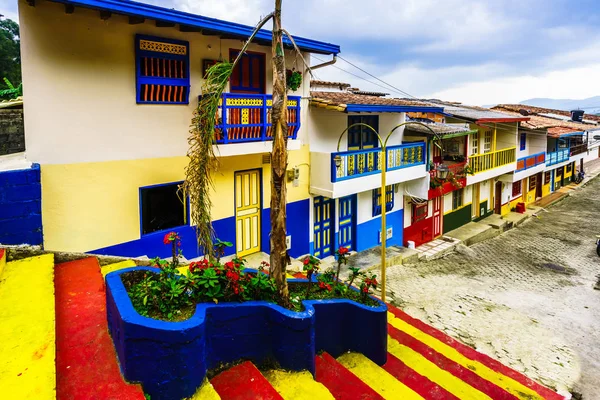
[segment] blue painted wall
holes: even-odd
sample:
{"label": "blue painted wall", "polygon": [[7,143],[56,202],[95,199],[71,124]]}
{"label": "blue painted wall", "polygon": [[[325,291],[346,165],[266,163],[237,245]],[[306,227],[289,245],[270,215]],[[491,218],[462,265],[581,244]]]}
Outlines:
{"label": "blue painted wall", "polygon": [[[139,239],[90,251],[88,253],[127,257],[137,257],[145,255],[151,258],[156,257],[166,258],[171,255],[170,247],[163,244],[163,236],[170,231],[178,232],[181,238],[183,254],[188,260],[202,255],[202,251],[197,246],[194,228],[190,226],[185,226],[144,235]],[[288,220],[287,225],[288,235],[292,235],[292,246],[290,254],[293,258],[309,253],[309,199],[291,203],[287,205]],[[233,247],[226,249],[225,256],[235,253],[236,236],[235,231],[235,218],[234,216],[212,222],[216,235],[219,239],[233,243]],[[270,208],[262,210],[261,233],[261,250],[269,254],[270,248],[269,238],[270,228]]]}
{"label": "blue painted wall", "polygon": [[[379,233],[381,230],[381,217],[379,216],[371,220],[358,225],[357,224],[356,243],[357,251],[362,251],[380,245],[379,237]],[[386,214],[386,225],[393,228],[393,234],[392,238],[387,240],[387,246],[397,245],[402,247],[403,243],[403,224],[404,218],[402,209]]]}
{"label": "blue painted wall", "polygon": [[22,170],[4,171],[0,172],[0,244],[11,245],[23,244],[42,245],[43,241],[41,210],[41,189],[40,168],[39,164],[33,164],[31,168]]}

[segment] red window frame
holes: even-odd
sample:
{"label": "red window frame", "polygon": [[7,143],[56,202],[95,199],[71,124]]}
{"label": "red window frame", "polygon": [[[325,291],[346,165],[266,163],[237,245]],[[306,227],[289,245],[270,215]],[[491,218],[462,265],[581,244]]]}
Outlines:
{"label": "red window frame", "polygon": [[[232,72],[230,79],[230,93],[257,94],[266,94],[266,57],[265,53],[258,52],[246,51]],[[230,61],[233,62],[239,53],[241,49],[230,49]]]}
{"label": "red window frame", "polygon": [[513,198],[521,195],[522,193],[522,181],[518,180],[520,181],[513,182],[512,187],[512,196]]}
{"label": "red window frame", "polygon": [[424,203],[412,203],[412,224],[423,220],[427,218],[428,212],[428,203],[426,202]]}

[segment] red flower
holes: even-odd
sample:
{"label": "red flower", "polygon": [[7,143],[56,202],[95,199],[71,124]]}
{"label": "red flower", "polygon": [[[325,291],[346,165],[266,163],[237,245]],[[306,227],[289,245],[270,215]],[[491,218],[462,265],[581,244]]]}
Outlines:
{"label": "red flower", "polygon": [[305,258],[303,262],[305,264],[303,265],[308,265],[310,261],[309,258]]}
{"label": "red flower", "polygon": [[234,267],[234,263],[231,261],[229,261],[225,263],[225,267],[228,269],[233,269]]}
{"label": "red flower", "polygon": [[362,290],[364,293],[368,293],[369,288],[367,287],[369,286],[364,286]]}
{"label": "red flower", "polygon": [[349,251],[350,250],[346,247],[340,247],[338,250],[339,255],[344,255],[348,253]]}
{"label": "red flower", "polygon": [[177,245],[180,246],[180,239],[179,235],[175,232],[168,232],[163,238],[163,243],[166,245],[170,244],[171,242],[178,241]]}

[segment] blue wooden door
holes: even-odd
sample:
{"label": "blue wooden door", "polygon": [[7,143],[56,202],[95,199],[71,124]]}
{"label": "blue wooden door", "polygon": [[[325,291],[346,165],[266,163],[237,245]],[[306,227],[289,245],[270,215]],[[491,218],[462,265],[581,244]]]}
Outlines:
{"label": "blue wooden door", "polygon": [[351,195],[341,198],[339,201],[339,246],[347,247],[350,250],[354,250],[355,246],[354,239],[355,241],[356,221],[355,217],[356,213],[356,195]]}
{"label": "blue wooden door", "polygon": [[332,243],[334,227],[334,200],[320,196],[314,198],[314,234],[313,238],[314,246],[314,257],[323,258],[333,254],[333,243]]}

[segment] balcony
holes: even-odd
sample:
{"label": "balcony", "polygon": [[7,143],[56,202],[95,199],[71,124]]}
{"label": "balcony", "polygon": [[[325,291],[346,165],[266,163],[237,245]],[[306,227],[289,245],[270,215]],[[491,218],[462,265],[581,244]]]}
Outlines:
{"label": "balcony", "polygon": [[[224,93],[218,107],[217,120],[215,127],[215,142],[219,144],[265,141],[273,139],[271,119],[272,95],[260,95],[229,93]],[[300,126],[300,96],[288,96],[287,120],[288,124],[288,138],[295,139]]]}
{"label": "balcony", "polygon": [[585,153],[587,153],[588,147],[587,143],[582,143],[584,144],[574,145],[576,146],[571,146],[569,150],[570,150],[570,155],[571,157],[577,155]]}
{"label": "balcony", "polygon": [[546,165],[549,166],[555,165],[569,160],[570,152],[568,148],[564,148],[554,152],[551,152],[547,153]]}
{"label": "balcony", "polygon": [[536,166],[546,164],[546,152],[541,152],[536,154],[521,158],[517,160],[517,167],[515,172],[518,172],[532,168]]}
{"label": "balcony", "polygon": [[[446,194],[466,186],[467,182],[465,168],[467,164],[467,161],[463,162],[450,164],[444,164],[436,165],[433,169],[429,171],[430,175],[430,185],[427,198],[432,199]],[[447,172],[446,177],[443,179],[437,176],[442,169]]]}
{"label": "balcony", "polygon": [[482,154],[473,155],[469,156],[468,164],[471,175],[467,176],[467,185],[469,185],[483,181],[507,173],[512,173],[516,166],[516,147],[512,147],[505,149],[499,150]]}
{"label": "balcony", "polygon": [[[377,188],[381,185],[381,172],[384,157],[380,148],[374,149],[328,153],[311,152],[311,193],[336,198]],[[425,164],[426,152],[425,143],[420,142],[390,146],[386,149],[387,162],[386,171],[386,181],[388,185],[426,177],[427,173]],[[330,170],[330,174],[323,174],[325,170]]]}

